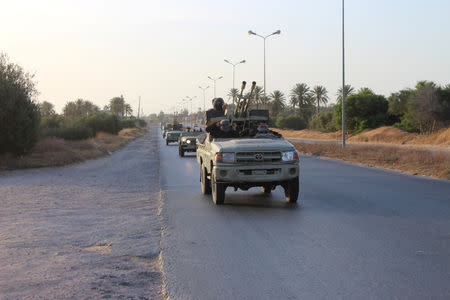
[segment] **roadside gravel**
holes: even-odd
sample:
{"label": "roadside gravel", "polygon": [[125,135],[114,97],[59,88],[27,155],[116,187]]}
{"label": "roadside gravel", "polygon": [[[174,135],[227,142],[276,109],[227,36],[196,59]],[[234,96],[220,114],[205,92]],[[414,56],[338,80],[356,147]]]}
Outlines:
{"label": "roadside gravel", "polygon": [[70,166],[19,171],[0,172],[0,299],[161,299],[162,278],[159,261],[161,223],[158,214],[160,204],[159,159],[157,139],[157,130],[150,130],[149,135],[136,140],[110,156]]}

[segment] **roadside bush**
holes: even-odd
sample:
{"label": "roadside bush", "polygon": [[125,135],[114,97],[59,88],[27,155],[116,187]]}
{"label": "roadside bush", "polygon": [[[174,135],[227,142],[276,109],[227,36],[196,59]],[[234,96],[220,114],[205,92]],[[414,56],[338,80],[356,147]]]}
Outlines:
{"label": "roadside bush", "polygon": [[276,125],[278,128],[289,129],[299,130],[304,129],[308,126],[306,122],[301,116],[294,115],[282,116],[284,115],[279,115],[276,121]]}
{"label": "roadside bush", "polygon": [[337,130],[336,125],[333,114],[333,112],[329,111],[327,112],[321,112],[316,114],[312,116],[311,120],[309,122],[309,128],[311,129],[320,131],[325,132],[330,132],[335,131]]}
{"label": "roadside bush", "polygon": [[57,137],[62,138],[66,140],[81,140],[90,138],[94,136],[92,129],[88,127],[81,122],[77,120],[64,125],[63,127],[59,128],[56,134]]}
{"label": "roadside bush", "polygon": [[55,114],[53,115],[43,116],[41,119],[40,126],[41,130],[50,129],[60,128],[63,125],[64,121],[64,116]]}
{"label": "roadside bush", "polygon": [[147,126],[147,122],[145,120],[139,119],[138,122],[139,126],[142,127],[146,127]]}
{"label": "roadside bush", "polygon": [[118,116],[110,114],[104,113],[99,113],[83,118],[82,121],[87,127],[91,129],[94,136],[100,131],[106,132],[112,134],[116,134],[122,129],[121,122]]}
{"label": "roadside bush", "polygon": [[20,66],[9,62],[7,56],[0,53],[0,153],[4,153],[9,152],[13,154],[20,155],[24,154],[30,151],[38,140],[39,134],[40,112],[39,107],[32,99],[36,93],[34,83],[30,74],[24,72]]}
{"label": "roadside bush", "polygon": [[125,128],[133,128],[137,127],[136,124],[136,120],[134,119],[121,119],[120,121],[120,125],[122,129]]}
{"label": "roadside bush", "polygon": [[[348,131],[359,132],[369,128],[375,128],[384,125],[389,122],[388,107],[388,102],[383,95],[377,95],[370,91],[363,91],[359,93],[351,95],[345,99],[346,115],[346,127]],[[340,129],[342,126],[342,103],[339,103],[334,106],[335,125]]]}

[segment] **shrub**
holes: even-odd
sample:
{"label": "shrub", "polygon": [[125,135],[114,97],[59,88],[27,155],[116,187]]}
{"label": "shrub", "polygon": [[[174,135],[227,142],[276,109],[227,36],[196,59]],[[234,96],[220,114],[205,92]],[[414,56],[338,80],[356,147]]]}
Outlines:
{"label": "shrub", "polygon": [[138,122],[139,126],[142,127],[146,127],[147,126],[147,122],[145,120],[139,119]]}
{"label": "shrub", "polygon": [[278,128],[289,129],[299,130],[304,129],[308,126],[306,122],[301,116],[294,115],[282,116],[284,115],[279,115],[276,120],[276,124]]}
{"label": "shrub", "polygon": [[[348,131],[359,132],[368,128],[375,128],[388,123],[388,102],[384,96],[375,94],[369,91],[361,91],[360,93],[351,95],[345,99],[346,113],[346,127]],[[339,103],[334,106],[334,115],[337,128],[341,128],[342,124],[342,103]]]}
{"label": "shrub", "polygon": [[73,120],[75,121],[70,122],[57,130],[56,135],[57,137],[62,138],[66,140],[81,140],[90,138],[94,136],[92,129],[88,127],[78,120]]}
{"label": "shrub", "polygon": [[125,128],[133,128],[137,127],[136,124],[136,120],[134,119],[121,119],[120,121],[120,125],[122,129]]}
{"label": "shrub", "polygon": [[21,155],[30,151],[38,140],[40,117],[39,107],[32,99],[36,93],[34,83],[30,74],[24,72],[21,67],[8,61],[6,55],[0,53],[0,149],[0,153],[4,153],[9,152],[17,155]]}
{"label": "shrub", "polygon": [[333,112],[329,111],[327,112],[321,112],[316,114],[312,116],[311,120],[309,122],[309,128],[315,130],[326,132],[337,131],[336,126],[333,114]]}
{"label": "shrub", "polygon": [[58,115],[54,114],[55,115],[51,115],[43,116],[41,119],[40,126],[41,130],[49,129],[50,128],[54,129],[55,128],[59,128],[63,125],[64,121],[64,117],[62,115]]}
{"label": "shrub", "polygon": [[85,125],[91,129],[94,135],[101,131],[113,134],[117,134],[122,128],[121,121],[118,116],[105,113],[99,113],[83,118],[82,120]]}

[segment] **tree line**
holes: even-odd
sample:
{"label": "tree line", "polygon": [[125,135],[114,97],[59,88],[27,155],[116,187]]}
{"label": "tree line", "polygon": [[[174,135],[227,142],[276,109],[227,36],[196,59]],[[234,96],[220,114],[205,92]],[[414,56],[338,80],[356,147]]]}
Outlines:
{"label": "tree line", "polygon": [[[428,134],[450,125],[450,84],[440,86],[431,81],[419,81],[414,88],[404,89],[393,93],[387,98],[382,95],[376,94],[372,89],[365,87],[356,90],[352,85],[345,85],[344,89],[346,113],[346,129],[353,133],[385,125],[394,126],[409,132],[417,132],[423,134]],[[328,105],[330,98],[328,91],[324,86],[318,85],[311,88],[305,83],[297,83],[291,89],[288,96],[276,89],[265,98],[262,87],[255,87],[254,100],[254,105],[265,105],[269,110],[272,122],[271,126],[288,129],[312,129],[327,132],[336,131],[342,129],[342,88],[339,88],[336,94],[336,104]],[[234,100],[238,95],[238,89],[231,89],[227,95]]]}
{"label": "tree line", "polygon": [[38,103],[36,90],[32,75],[26,72],[18,65],[11,62],[5,54],[0,54],[0,153],[10,153],[16,155],[22,155],[31,151],[38,140],[45,137],[54,137],[73,140],[90,138],[95,136],[97,132],[102,131],[116,135],[121,129],[138,126],[145,126],[145,122],[132,117],[132,109],[122,96],[111,98],[109,104],[104,106],[102,110],[90,101],[81,99],[67,102],[63,109],[63,114],[57,114],[52,103],[45,101]]}

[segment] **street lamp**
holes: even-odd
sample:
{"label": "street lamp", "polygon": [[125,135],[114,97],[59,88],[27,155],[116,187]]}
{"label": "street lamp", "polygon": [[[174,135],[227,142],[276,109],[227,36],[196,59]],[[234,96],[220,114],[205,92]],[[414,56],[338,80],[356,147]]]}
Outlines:
{"label": "street lamp", "polygon": [[345,58],[344,37],[344,0],[342,0],[342,147],[345,148],[346,144],[346,133],[345,114]]}
{"label": "street lamp", "polygon": [[[197,96],[192,97],[186,96],[188,102],[189,100],[191,107],[191,115],[192,113],[192,103],[195,98],[197,98]],[[192,120],[190,116],[189,115],[189,111],[188,114],[190,121],[192,127]]]}
{"label": "street lamp", "polygon": [[204,111],[206,111],[205,100],[205,93],[206,89],[210,88],[209,87],[208,85],[206,88],[202,88],[200,85],[199,87],[203,92],[203,98],[204,102],[203,100],[204,104],[203,102],[204,106]]}
{"label": "street lamp", "polygon": [[266,38],[271,36],[274,35],[278,35],[282,32],[279,30],[278,30],[266,36],[262,36],[250,30],[248,32],[249,35],[254,35],[262,38],[264,42],[264,85],[263,89],[264,93],[264,96],[266,96],[266,67],[265,42]]}
{"label": "street lamp", "polygon": [[[235,69],[236,65],[247,62],[244,60],[241,61],[237,63],[233,63],[226,59],[224,59],[225,62],[233,66],[233,91],[235,87]],[[235,96],[233,96],[233,105],[235,102]]]}
{"label": "street lamp", "polygon": [[224,77],[222,76],[221,76],[217,78],[213,78],[210,76],[207,77],[212,80],[214,83],[213,87],[214,89],[214,98],[216,98],[216,81],[221,79]]}

